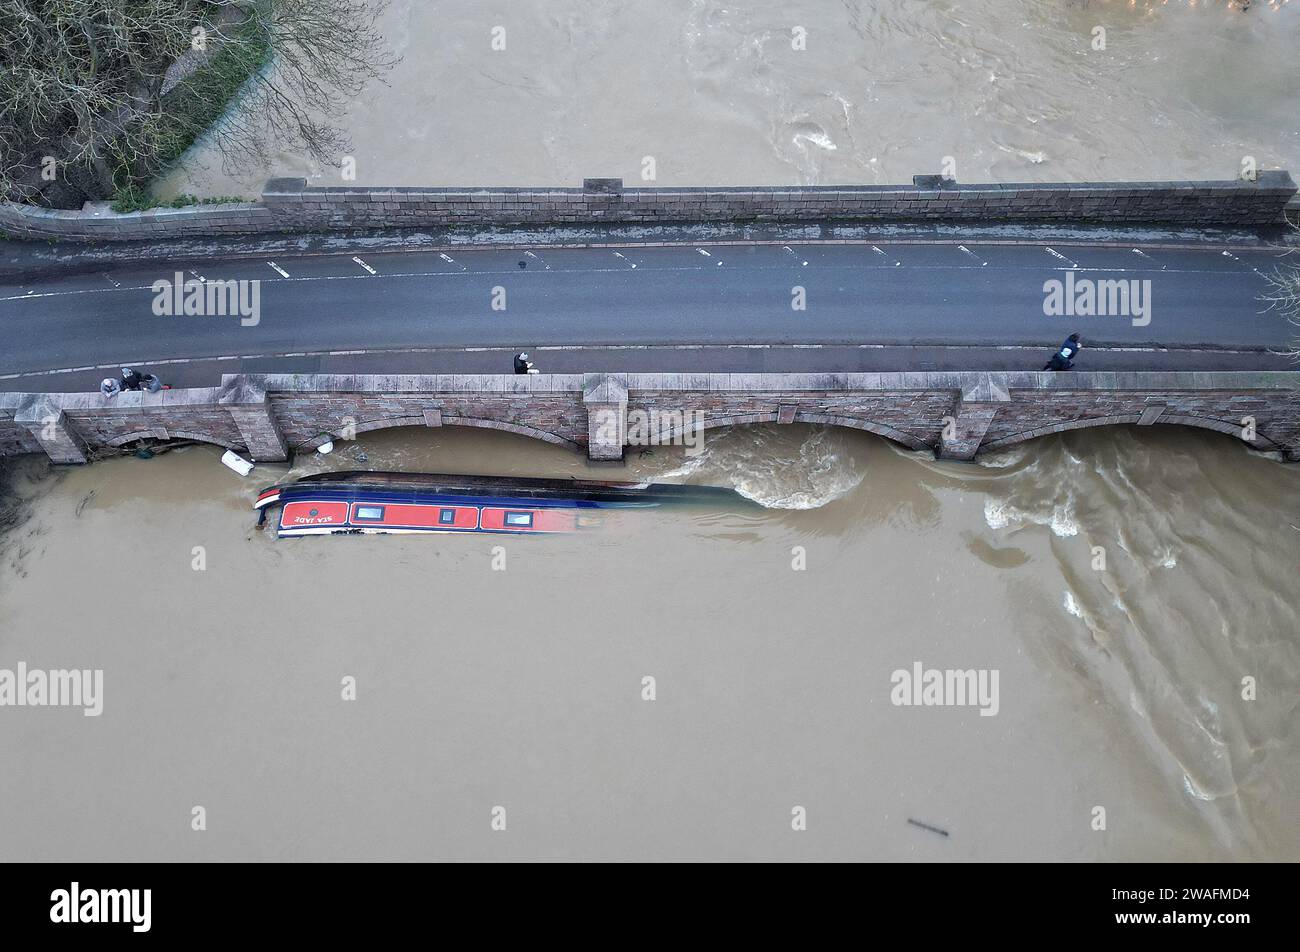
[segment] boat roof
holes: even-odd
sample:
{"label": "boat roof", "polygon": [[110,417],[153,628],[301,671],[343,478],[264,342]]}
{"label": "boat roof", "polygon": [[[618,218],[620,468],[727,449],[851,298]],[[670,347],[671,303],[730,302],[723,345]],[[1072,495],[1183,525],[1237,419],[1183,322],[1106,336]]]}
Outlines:
{"label": "boat roof", "polygon": [[406,493],[522,499],[574,499],[611,502],[625,501],[639,503],[674,501],[734,501],[740,498],[733,490],[720,487],[623,481],[607,481],[573,478],[543,478],[512,476],[351,470],[315,474],[263,489],[260,496],[278,490],[282,495],[299,496],[316,490],[353,493]]}

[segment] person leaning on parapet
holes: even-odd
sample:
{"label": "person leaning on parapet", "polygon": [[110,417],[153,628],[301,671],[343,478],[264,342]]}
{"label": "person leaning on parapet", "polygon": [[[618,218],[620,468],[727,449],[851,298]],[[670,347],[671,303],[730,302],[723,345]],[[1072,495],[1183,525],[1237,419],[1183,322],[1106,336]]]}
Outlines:
{"label": "person leaning on parapet", "polygon": [[1042,369],[1046,371],[1061,371],[1073,369],[1073,359],[1081,349],[1083,345],[1080,334],[1072,333]]}
{"label": "person leaning on parapet", "polygon": [[528,353],[521,353],[514,356],[514,374],[539,374],[540,372],[532,363],[528,358]]}
{"label": "person leaning on parapet", "polygon": [[163,384],[155,374],[142,374],[132,368],[122,368],[121,374],[122,378],[121,383],[117,386],[117,390],[112,393],[105,389],[108,378],[101,385],[101,391],[106,397],[122,390],[145,390],[149,392],[157,392],[161,389],[171,389]]}

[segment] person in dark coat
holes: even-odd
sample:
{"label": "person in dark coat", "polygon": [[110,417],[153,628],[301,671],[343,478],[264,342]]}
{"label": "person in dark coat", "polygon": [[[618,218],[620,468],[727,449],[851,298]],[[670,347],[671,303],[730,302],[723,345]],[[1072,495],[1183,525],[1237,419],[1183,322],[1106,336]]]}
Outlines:
{"label": "person in dark coat", "polygon": [[1062,345],[1043,368],[1044,371],[1062,371],[1072,369],[1074,358],[1082,348],[1082,341],[1079,334],[1073,333],[1064,341]]}
{"label": "person in dark coat", "polygon": [[121,385],[123,390],[141,390],[144,380],[143,376],[137,371],[132,368],[123,367],[121,373],[122,381]]}

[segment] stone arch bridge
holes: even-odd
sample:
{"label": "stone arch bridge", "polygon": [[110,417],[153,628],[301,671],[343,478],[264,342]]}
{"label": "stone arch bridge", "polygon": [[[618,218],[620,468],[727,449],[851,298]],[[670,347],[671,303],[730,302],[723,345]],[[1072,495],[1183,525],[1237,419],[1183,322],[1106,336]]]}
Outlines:
{"label": "stone arch bridge", "polygon": [[699,429],[750,423],[817,423],[857,428],[948,459],[964,459],[1050,433],[1113,424],[1194,426],[1229,434],[1260,450],[1280,452],[1288,461],[1300,461],[1300,372],[1167,373],[920,372],[916,373],[760,374],[350,375],[227,375],[219,387],[102,396],[97,393],[0,393],[0,455],[45,452],[55,463],[85,463],[103,451],[140,439],[203,441],[245,452],[257,461],[282,460],[332,439],[348,439],[371,430],[395,426],[475,426],[513,432],[586,452],[593,460],[620,460],[627,446],[674,442]]}

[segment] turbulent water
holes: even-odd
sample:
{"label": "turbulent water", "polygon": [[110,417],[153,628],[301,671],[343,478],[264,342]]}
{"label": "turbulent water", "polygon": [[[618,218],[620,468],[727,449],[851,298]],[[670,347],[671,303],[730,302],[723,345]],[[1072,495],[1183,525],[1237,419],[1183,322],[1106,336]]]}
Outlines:
{"label": "turbulent water", "polygon": [[[11,466],[9,498],[24,500],[4,543],[0,582],[0,666],[104,668],[104,714],[94,719],[70,709],[5,708],[0,736],[0,854],[12,859],[820,858],[949,859],[1299,859],[1300,591],[1300,469],[1245,450],[1227,437],[1168,428],[1116,428],[1043,439],[975,465],[943,464],[858,432],[791,426],[715,431],[698,458],[665,448],[594,476],[632,475],[734,486],[764,507],[616,512],[600,528],[572,537],[345,537],[281,540],[254,530],[253,495],[283,472],[266,466],[242,482],[205,446],[35,478],[44,464]],[[361,467],[565,475],[589,472],[579,456],[520,436],[452,428],[380,431],[293,471]],[[999,671],[1000,709],[894,706],[890,674],[914,665]],[[492,807],[507,808],[507,834],[490,830]],[[791,833],[793,807],[807,809],[807,832]],[[207,831],[189,829],[194,805],[207,809]],[[357,700],[340,699],[344,677],[356,677]],[[643,677],[656,678],[656,700],[642,700]],[[1245,677],[1257,679],[1257,699],[1241,699]],[[1095,807],[1105,808],[1106,830],[1093,830]],[[907,823],[910,818],[947,831],[947,838]]]}
{"label": "turbulent water", "polygon": [[[394,0],[380,27],[402,62],[356,102],[343,103],[342,127],[350,134],[359,185],[578,185],[585,176],[620,176],[632,184],[908,183],[914,173],[950,171],[966,182],[1069,181],[1111,179],[1234,178],[1249,155],[1263,168],[1300,168],[1300,128],[1296,116],[1300,7],[1256,0],[1245,13],[1220,0],[1154,2],[1109,0],[846,0],[793,7],[783,0],[528,0],[497,9],[475,0]],[[257,196],[268,174],[303,175],[316,185],[343,185],[339,170],[290,153],[276,154],[271,167],[228,174],[211,142],[196,148],[162,186],[162,192]],[[492,50],[493,27],[504,27],[505,50]],[[1095,27],[1105,29],[1105,50],[1093,50]],[[642,179],[645,157],[654,158],[654,180]],[[805,29],[804,49],[795,50],[795,28]]]}

